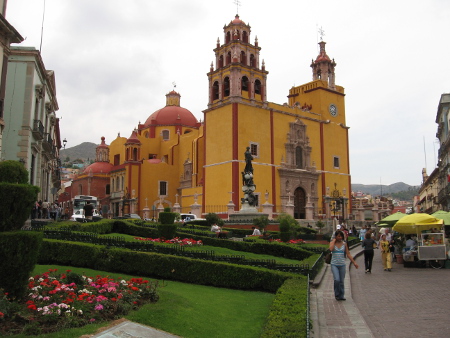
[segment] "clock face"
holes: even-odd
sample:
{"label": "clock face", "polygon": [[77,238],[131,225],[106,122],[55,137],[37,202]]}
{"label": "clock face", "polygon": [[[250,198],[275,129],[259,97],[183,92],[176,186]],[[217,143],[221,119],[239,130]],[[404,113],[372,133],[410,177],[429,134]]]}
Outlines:
{"label": "clock face", "polygon": [[336,105],[332,104],[330,104],[329,107],[329,112],[331,116],[336,117],[338,113],[338,111]]}

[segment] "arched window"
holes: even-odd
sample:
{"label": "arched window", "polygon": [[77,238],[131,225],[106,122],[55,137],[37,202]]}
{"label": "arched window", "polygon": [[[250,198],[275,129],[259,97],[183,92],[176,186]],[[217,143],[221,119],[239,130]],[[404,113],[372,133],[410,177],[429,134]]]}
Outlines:
{"label": "arched window", "polygon": [[296,163],[296,168],[301,169],[303,169],[303,152],[301,147],[297,146],[296,149],[295,159]]}
{"label": "arched window", "polygon": [[261,94],[261,84],[260,80],[255,80],[255,94]]}
{"label": "arched window", "polygon": [[219,58],[219,63],[218,67],[221,68],[225,65],[223,63],[224,59],[223,55],[222,54]]}
{"label": "arched window", "polygon": [[241,87],[242,91],[248,91],[248,78],[245,76],[243,76],[241,82]]}
{"label": "arched window", "polygon": [[226,33],[226,38],[225,43],[229,43],[231,39],[231,33],[229,32]]}
{"label": "arched window", "polygon": [[231,52],[230,50],[227,54],[226,63],[226,65],[231,64]]}
{"label": "arched window", "polygon": [[246,55],[244,51],[241,51],[240,61],[242,65],[247,65]]}
{"label": "arched window", "polygon": [[230,94],[230,81],[229,77],[226,77],[224,80],[224,85],[223,83],[224,89],[224,97],[228,97]]}
{"label": "arched window", "polygon": [[138,157],[138,150],[137,148],[133,148],[133,160],[136,161],[137,161]]}
{"label": "arched window", "polygon": [[169,130],[163,130],[162,133],[162,137],[164,141],[169,140],[170,136]]}
{"label": "arched window", "polygon": [[248,43],[248,35],[246,31],[243,31],[242,36],[242,41],[246,43]]}
{"label": "arched window", "polygon": [[215,100],[219,99],[219,85],[218,81],[215,81],[213,85],[212,92],[212,99]]}
{"label": "arched window", "polygon": [[251,54],[250,57],[250,66],[256,68],[256,60],[253,54]]}

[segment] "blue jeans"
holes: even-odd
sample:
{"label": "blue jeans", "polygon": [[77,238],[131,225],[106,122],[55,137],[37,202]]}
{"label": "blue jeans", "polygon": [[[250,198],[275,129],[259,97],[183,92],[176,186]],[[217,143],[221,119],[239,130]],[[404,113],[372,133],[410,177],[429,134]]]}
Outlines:
{"label": "blue jeans", "polygon": [[344,282],[346,271],[346,265],[338,266],[331,264],[331,270],[333,275],[334,281],[334,289],[335,297],[339,299],[340,299],[344,298],[345,294]]}

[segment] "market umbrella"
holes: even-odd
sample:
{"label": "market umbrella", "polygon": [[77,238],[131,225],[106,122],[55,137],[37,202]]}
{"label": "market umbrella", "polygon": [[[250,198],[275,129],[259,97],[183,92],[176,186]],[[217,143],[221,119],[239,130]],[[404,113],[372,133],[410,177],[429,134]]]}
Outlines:
{"label": "market umbrella", "polygon": [[437,218],[425,213],[416,213],[408,215],[403,217],[394,224],[393,231],[405,234],[418,234],[425,230],[429,230],[436,227],[440,228],[444,222],[442,219],[437,219]]}
{"label": "market umbrella", "polygon": [[380,220],[377,224],[377,226],[385,226],[390,227],[394,226],[395,223],[403,217],[407,215],[406,214],[401,212],[397,212],[395,213],[390,215]]}
{"label": "market umbrella", "polygon": [[442,210],[441,210],[432,214],[432,216],[438,219],[442,219],[443,220],[445,225],[450,225],[450,213]]}

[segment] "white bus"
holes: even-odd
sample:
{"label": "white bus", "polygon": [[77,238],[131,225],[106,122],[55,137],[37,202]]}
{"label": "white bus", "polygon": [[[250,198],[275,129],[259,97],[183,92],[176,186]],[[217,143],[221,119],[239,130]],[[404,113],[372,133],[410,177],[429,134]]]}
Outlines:
{"label": "white bus", "polygon": [[73,213],[70,219],[74,221],[78,218],[80,218],[84,219],[83,208],[87,203],[87,201],[90,201],[90,204],[93,205],[94,209],[93,216],[97,216],[96,217],[100,216],[98,210],[98,198],[94,196],[84,195],[76,195],[72,200]]}

